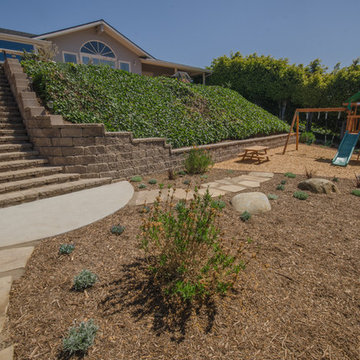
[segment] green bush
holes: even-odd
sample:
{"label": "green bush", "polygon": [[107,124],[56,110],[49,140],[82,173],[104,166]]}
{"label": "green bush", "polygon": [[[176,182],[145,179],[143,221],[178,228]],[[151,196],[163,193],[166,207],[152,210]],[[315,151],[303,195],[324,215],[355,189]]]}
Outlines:
{"label": "green bush", "polygon": [[141,182],[142,181],[142,177],[138,175],[137,176],[133,176],[130,180],[132,182]]}
{"label": "green bush", "polygon": [[278,198],[278,196],[274,194],[268,194],[268,199],[271,200],[277,200]]}
{"label": "green bush", "polygon": [[185,179],[183,182],[184,185],[190,185],[191,181],[189,179]]}
{"label": "green bush", "polygon": [[157,184],[157,180],[155,179],[151,179],[147,182],[150,184]]}
{"label": "green bush", "polygon": [[281,180],[280,184],[283,185],[284,185],[288,182],[285,180]]}
{"label": "green bush", "polygon": [[116,226],[112,226],[111,231],[112,234],[121,235],[125,230],[125,226],[117,225]]}
{"label": "green bush", "polygon": [[187,173],[183,170],[179,170],[181,171],[178,171],[178,175],[181,176],[185,176],[186,174]]}
{"label": "green bush", "polygon": [[249,219],[250,221],[251,215],[248,211],[244,211],[240,216],[240,219],[244,222],[248,221]]}
{"label": "green bush", "polygon": [[217,293],[225,293],[234,283],[239,272],[244,266],[242,262],[226,252],[223,248],[220,237],[219,218],[222,206],[215,206],[208,191],[201,197],[195,188],[195,195],[189,202],[179,201],[175,207],[171,206],[174,198],[168,198],[165,203],[155,202],[151,212],[144,219],[141,230],[142,247],[148,256],[149,266],[153,272],[155,281],[163,290],[164,294],[168,296],[175,296],[186,301],[195,301]]}
{"label": "green bush", "polygon": [[189,153],[186,159],[185,160],[185,168],[187,173],[190,174],[202,174],[206,172],[213,163],[211,157],[205,150],[197,148],[192,148]]}
{"label": "green bush", "polygon": [[281,191],[285,190],[285,186],[281,184],[279,184],[278,186],[277,184],[276,190],[281,190]]}
{"label": "green bush", "polygon": [[59,249],[59,253],[62,254],[68,254],[72,253],[75,248],[75,245],[71,244],[61,244]]}
{"label": "green bush", "polygon": [[337,177],[333,177],[332,180],[334,182],[339,182],[339,178]]}
{"label": "green bush", "polygon": [[138,188],[141,189],[145,189],[147,187],[146,184],[140,183],[142,184],[139,184]]}
{"label": "green bush", "polygon": [[352,190],[351,194],[356,195],[354,196],[359,196],[360,198],[360,189],[354,189],[356,190]]}
{"label": "green bush", "polygon": [[291,172],[287,172],[283,175],[286,177],[291,178],[296,178],[296,175]]}
{"label": "green bush", "polygon": [[86,354],[89,348],[93,344],[98,328],[94,323],[92,319],[88,320],[90,321],[85,322],[81,322],[79,326],[75,326],[70,328],[68,332],[68,336],[63,339],[63,351],[67,354],[71,356],[77,354],[82,355]]}
{"label": "green bush", "polygon": [[211,205],[213,208],[222,209],[226,207],[226,203],[224,201],[220,200],[213,200],[211,203]]}
{"label": "green bush", "polygon": [[85,289],[94,285],[97,280],[97,276],[88,270],[84,269],[78,275],[74,277],[73,284],[73,289],[77,291],[81,291]]}
{"label": "green bush", "polygon": [[309,145],[315,142],[316,139],[314,134],[311,132],[302,132],[299,139],[300,142],[303,143],[309,144]]}
{"label": "green bush", "polygon": [[45,106],[51,102],[51,112],[62,115],[67,120],[74,123],[103,123],[108,131],[132,131],[135,138],[164,137],[175,148],[219,142],[224,140],[248,138],[257,135],[266,135],[287,132],[289,128],[287,124],[256,105],[251,103],[236,92],[219,86],[209,86],[189,84],[167,77],[149,77],[110,68],[106,66],[65,64],[28,60],[22,62],[25,72],[32,78],[33,87]]}
{"label": "green bush", "polygon": [[309,195],[305,192],[301,191],[296,191],[295,193],[294,191],[293,197],[294,197],[300,200],[305,200],[307,199]]}

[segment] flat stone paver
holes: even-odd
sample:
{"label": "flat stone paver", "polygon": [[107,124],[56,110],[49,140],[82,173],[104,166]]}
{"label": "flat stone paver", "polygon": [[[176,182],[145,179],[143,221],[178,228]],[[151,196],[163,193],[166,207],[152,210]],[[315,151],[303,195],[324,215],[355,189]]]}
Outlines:
{"label": "flat stone paver", "polygon": [[6,316],[6,313],[9,301],[9,295],[11,288],[12,281],[12,277],[11,276],[7,276],[7,277],[0,278],[0,332],[2,331],[4,324]]}
{"label": "flat stone paver", "polygon": [[14,350],[13,346],[11,346],[5,349],[0,351],[0,360],[12,360],[14,355]]}
{"label": "flat stone paver", "polygon": [[244,186],[237,185],[231,184],[233,185],[223,185],[218,187],[219,190],[222,190],[228,192],[239,192],[246,189],[246,187]]}
{"label": "flat stone paver", "polygon": [[232,179],[233,183],[239,183],[241,181],[245,181],[243,180],[250,181],[261,182],[265,182],[270,180],[270,178],[258,177],[246,175],[242,175],[237,177],[236,177]]}
{"label": "flat stone paver", "polygon": [[114,183],[41,200],[5,208],[0,209],[0,247],[12,246],[25,243],[60,234],[85,226],[103,218],[117,211],[127,204],[132,197],[134,192],[132,185],[126,181],[123,181]]}
{"label": "flat stone paver", "polygon": [[274,175],[274,173],[270,172],[249,172],[248,176],[256,176],[261,177],[272,178]]}
{"label": "flat stone paver", "polygon": [[35,247],[21,247],[19,248],[15,248],[0,250],[0,278],[4,273],[6,277],[10,273],[15,271],[17,276],[18,274],[17,270],[25,268],[27,261],[31,255]]}
{"label": "flat stone paver", "polygon": [[258,182],[246,180],[242,181],[241,180],[238,184],[243,186],[246,187],[254,188],[256,187],[260,187],[260,183]]}
{"label": "flat stone paver", "polygon": [[190,190],[191,191],[186,192],[186,190],[182,189],[178,188],[180,189],[176,189],[174,194],[174,198],[178,200],[182,200],[187,199],[189,200],[193,198],[194,192]]}
{"label": "flat stone paver", "polygon": [[140,191],[135,193],[129,204],[132,205],[137,205],[150,204],[154,203],[156,199],[159,195],[159,190],[148,190],[146,191]]}
{"label": "flat stone paver", "polygon": [[[215,197],[222,196],[226,194],[226,191],[220,190],[213,188],[209,188],[209,193],[211,197]],[[206,192],[207,188],[202,188],[198,190],[198,192],[200,195],[204,195]]]}

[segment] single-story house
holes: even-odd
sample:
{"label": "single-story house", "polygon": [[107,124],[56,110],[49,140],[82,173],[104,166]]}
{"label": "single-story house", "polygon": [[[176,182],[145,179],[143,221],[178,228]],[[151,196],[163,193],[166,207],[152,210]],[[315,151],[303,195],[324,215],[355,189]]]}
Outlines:
{"label": "single-story house", "polygon": [[59,30],[39,35],[38,35],[0,28],[0,62],[4,62],[4,56],[20,58],[23,51],[32,52],[36,53],[39,48],[51,47],[55,45],[58,51],[54,60],[58,62],[70,62],[78,64],[105,64],[114,68],[149,76],[171,76],[180,71],[188,73],[192,77],[201,76],[204,84],[206,76],[210,75],[211,71],[196,67],[161,60],[157,59],[141,48],[102,19],[96,21]]}

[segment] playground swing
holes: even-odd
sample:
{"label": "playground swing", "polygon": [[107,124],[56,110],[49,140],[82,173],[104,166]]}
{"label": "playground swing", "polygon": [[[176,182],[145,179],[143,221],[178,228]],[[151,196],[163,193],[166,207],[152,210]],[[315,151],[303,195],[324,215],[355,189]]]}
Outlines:
{"label": "playground swing", "polygon": [[[287,139],[282,153],[285,154],[290,137],[296,134],[296,150],[298,150],[299,140],[299,117],[300,113],[306,113],[306,119],[308,119],[310,113],[318,112],[318,120],[320,117],[320,113],[325,111],[326,128],[327,126],[328,112],[338,112],[338,119],[340,119],[342,111],[343,112],[347,113],[346,131],[338,149],[337,153],[332,161],[332,165],[346,166],[350,160],[360,135],[360,115],[357,114],[358,106],[360,103],[353,102],[360,99],[360,91],[349,99],[347,103],[343,104],[348,107],[339,108],[316,108],[296,109],[292,121]],[[296,123],[296,133],[293,133],[293,129]],[[325,142],[326,140],[326,134],[325,136]]]}

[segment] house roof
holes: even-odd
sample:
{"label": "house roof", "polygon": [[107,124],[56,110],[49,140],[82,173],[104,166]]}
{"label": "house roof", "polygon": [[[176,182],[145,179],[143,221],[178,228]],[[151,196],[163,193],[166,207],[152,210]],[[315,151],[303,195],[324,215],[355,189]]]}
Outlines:
{"label": "house roof", "polygon": [[4,28],[0,28],[0,33],[14,35],[26,37],[31,38],[36,36],[37,35],[25,32],[18,31]]}
{"label": "house roof", "polygon": [[50,39],[67,34],[78,31],[83,30],[94,27],[99,26],[99,30],[107,32],[111,36],[118,40],[121,43],[129,48],[133,51],[139,56],[147,58],[155,59],[153,56],[144,50],[136,44],[105,21],[106,20],[101,19],[95,21],[71,27],[66,28],[51,32],[35,36],[36,39]]}

